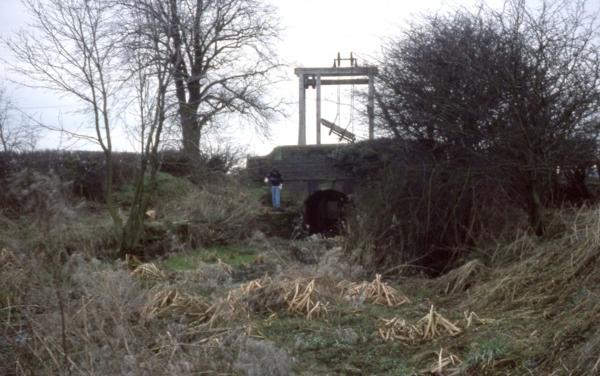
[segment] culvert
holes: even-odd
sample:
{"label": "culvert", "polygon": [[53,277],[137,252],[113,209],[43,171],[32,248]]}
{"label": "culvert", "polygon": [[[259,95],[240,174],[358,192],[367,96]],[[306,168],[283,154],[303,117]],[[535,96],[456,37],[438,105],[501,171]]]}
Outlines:
{"label": "culvert", "polygon": [[338,234],[341,230],[344,217],[344,206],[349,202],[348,198],[344,193],[334,190],[322,190],[315,192],[309,196],[305,202],[304,220],[311,234],[320,233],[330,235]]}

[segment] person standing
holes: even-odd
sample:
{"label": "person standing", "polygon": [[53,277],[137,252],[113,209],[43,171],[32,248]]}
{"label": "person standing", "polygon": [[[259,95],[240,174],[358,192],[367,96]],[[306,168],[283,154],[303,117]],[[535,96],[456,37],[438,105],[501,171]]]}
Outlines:
{"label": "person standing", "polygon": [[281,190],[283,186],[283,179],[281,173],[277,169],[273,169],[265,179],[265,182],[270,183],[271,187],[271,195],[273,208],[280,209],[281,205]]}

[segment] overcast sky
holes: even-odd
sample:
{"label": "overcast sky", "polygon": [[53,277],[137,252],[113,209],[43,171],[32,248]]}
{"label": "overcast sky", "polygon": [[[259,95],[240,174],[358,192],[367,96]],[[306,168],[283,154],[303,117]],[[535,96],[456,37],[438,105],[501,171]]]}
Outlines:
{"label": "overcast sky", "polygon": [[[298,84],[293,73],[294,67],[330,66],[338,51],[345,57],[352,51],[359,59],[359,64],[379,53],[382,38],[398,35],[411,19],[423,14],[441,13],[462,7],[471,9],[482,1],[473,0],[271,0],[279,12],[281,25],[284,29],[277,49],[281,60],[287,65],[286,78],[281,84],[273,85],[272,94],[290,104],[285,110],[289,116],[280,118],[271,125],[271,139],[265,139],[246,129],[240,138],[237,128],[231,127],[225,135],[233,137],[246,146],[249,152],[256,154],[266,154],[276,145],[293,144],[297,142],[298,112]],[[22,88],[10,83],[6,83],[16,105],[43,121],[54,124],[61,121],[67,126],[75,127],[85,123],[85,119],[73,113],[77,108],[76,102],[45,91]],[[27,16],[18,0],[0,0],[0,35],[6,37],[18,30],[27,26]],[[333,120],[337,113],[337,88],[330,86],[323,90],[323,118]],[[366,134],[366,124],[355,114],[353,123],[348,122],[351,115],[350,108],[342,105],[339,124],[352,130],[360,136]],[[308,143],[315,143],[314,90],[307,90],[307,139]],[[59,138],[55,135],[45,134],[39,144],[40,148],[55,148],[59,146]],[[120,150],[131,150],[131,143],[125,135],[119,134],[116,148]],[[0,78],[4,80],[12,78],[11,74],[0,61]],[[350,104],[351,93],[342,91],[341,100],[344,104]],[[504,0],[487,0],[487,4],[492,7],[500,7]],[[0,47],[0,58],[11,59],[4,47]],[[336,142],[335,138],[324,136],[323,142]],[[78,144],[70,147],[91,148],[85,145]],[[71,145],[62,143],[62,147]]]}

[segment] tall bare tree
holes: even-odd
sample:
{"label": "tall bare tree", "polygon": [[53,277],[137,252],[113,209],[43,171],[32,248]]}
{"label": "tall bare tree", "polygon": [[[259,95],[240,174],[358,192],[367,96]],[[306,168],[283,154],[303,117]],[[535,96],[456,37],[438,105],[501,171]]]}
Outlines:
{"label": "tall bare tree", "polygon": [[156,179],[160,165],[159,154],[161,146],[163,133],[168,121],[168,88],[173,77],[165,46],[169,44],[170,36],[162,33],[156,19],[143,12],[137,12],[150,0],[131,0],[121,3],[123,12],[121,22],[123,32],[126,37],[122,46],[122,55],[125,59],[124,63],[132,74],[129,81],[137,104],[137,134],[140,144],[140,166],[135,183],[135,191],[131,209],[124,229],[121,244],[122,253],[137,251],[143,236],[143,228],[145,214],[150,199],[156,187]]}
{"label": "tall bare tree", "polygon": [[173,82],[181,127],[182,147],[187,157],[193,161],[198,160],[200,149],[200,139],[204,129],[218,121],[220,115],[228,113],[240,114],[261,127],[266,127],[266,121],[276,107],[265,99],[266,89],[270,83],[269,74],[277,65],[271,43],[277,34],[278,28],[273,8],[260,0],[171,0],[163,1],[153,0],[140,3],[140,11],[156,18],[156,23],[168,38],[165,46],[174,78]]}
{"label": "tall bare tree", "polygon": [[7,40],[7,45],[19,62],[13,68],[29,79],[24,84],[33,87],[49,89],[64,95],[69,95],[79,100],[84,110],[90,114],[93,120],[95,136],[93,140],[100,146],[105,155],[106,167],[106,203],[118,234],[121,230],[123,224],[113,200],[113,169],[112,152],[113,148],[111,135],[114,115],[110,104],[115,100],[121,84],[120,69],[117,60],[117,41],[113,21],[116,9],[109,2],[102,0],[22,0],[31,17],[31,28],[22,31],[13,39]]}

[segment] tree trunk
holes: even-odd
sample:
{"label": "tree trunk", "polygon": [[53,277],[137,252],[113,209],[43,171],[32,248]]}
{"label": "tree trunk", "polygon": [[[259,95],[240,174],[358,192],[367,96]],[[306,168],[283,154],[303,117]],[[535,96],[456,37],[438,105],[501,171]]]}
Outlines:
{"label": "tree trunk", "polygon": [[182,117],[182,143],[184,154],[190,162],[197,162],[199,158],[200,154],[200,129],[193,115],[189,116]]}
{"label": "tree trunk", "polygon": [[113,192],[113,178],[114,172],[112,156],[112,152],[109,150],[105,150],[106,162],[106,188],[105,192],[106,196],[106,201],[107,209],[113,221],[113,230],[117,236],[121,234],[122,228],[122,221],[117,207],[114,201]]}
{"label": "tree trunk", "polygon": [[541,201],[540,196],[537,185],[535,179],[532,180],[534,181],[530,182],[528,196],[529,222],[531,227],[534,231],[537,236],[542,236],[545,232],[544,213],[544,209]]}
{"label": "tree trunk", "polygon": [[136,178],[135,187],[135,192],[129,217],[123,229],[120,250],[123,256],[128,253],[135,254],[140,254],[140,245],[144,238],[144,223],[146,212],[148,208],[151,196],[156,192],[157,184],[157,178],[159,166],[158,161],[154,160],[150,162],[150,171],[149,180],[147,185],[145,179],[146,173],[148,166],[148,161],[144,160],[142,163],[139,176]]}
{"label": "tree trunk", "polygon": [[200,150],[201,126],[197,119],[197,106],[179,102],[182,130],[182,143],[184,155],[187,162],[187,171],[188,169],[190,179],[195,182],[199,181]]}
{"label": "tree trunk", "polygon": [[144,180],[145,170],[144,168],[136,179],[134,196],[132,205],[129,216],[122,232],[120,251],[123,256],[128,253],[137,254],[139,246],[144,234],[144,219],[147,203]]}

